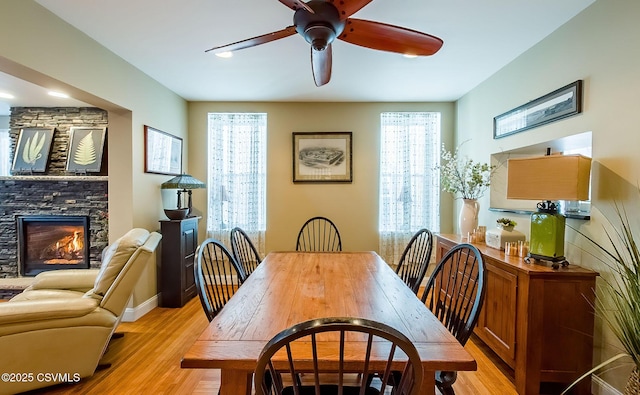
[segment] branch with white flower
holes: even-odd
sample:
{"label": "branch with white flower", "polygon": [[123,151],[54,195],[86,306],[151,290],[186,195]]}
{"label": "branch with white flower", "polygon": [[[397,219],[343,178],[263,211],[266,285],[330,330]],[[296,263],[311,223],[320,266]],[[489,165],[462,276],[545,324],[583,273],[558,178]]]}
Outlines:
{"label": "branch with white flower", "polygon": [[443,144],[441,152],[441,164],[435,168],[440,171],[442,190],[465,199],[477,199],[483,196],[490,184],[491,178],[497,167],[486,163],[480,163],[466,157],[463,159],[459,157],[459,147],[457,147],[453,153],[447,150]]}

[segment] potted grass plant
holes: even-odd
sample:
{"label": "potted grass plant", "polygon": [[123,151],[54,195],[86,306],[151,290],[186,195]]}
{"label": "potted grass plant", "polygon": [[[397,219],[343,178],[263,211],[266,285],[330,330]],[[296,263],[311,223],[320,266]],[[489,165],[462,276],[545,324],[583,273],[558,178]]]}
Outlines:
{"label": "potted grass plant", "polygon": [[616,204],[617,226],[614,231],[606,233],[610,246],[607,247],[574,228],[578,233],[587,239],[608,258],[604,263],[610,268],[613,274],[612,279],[604,282],[604,286],[600,287],[596,294],[596,314],[600,315],[622,345],[624,352],[617,355],[603,362],[582,376],[561,394],[566,393],[579,381],[612,362],[625,356],[630,357],[635,365],[624,390],[625,395],[640,395],[640,315],[640,262],[639,237],[632,228],[625,210]]}

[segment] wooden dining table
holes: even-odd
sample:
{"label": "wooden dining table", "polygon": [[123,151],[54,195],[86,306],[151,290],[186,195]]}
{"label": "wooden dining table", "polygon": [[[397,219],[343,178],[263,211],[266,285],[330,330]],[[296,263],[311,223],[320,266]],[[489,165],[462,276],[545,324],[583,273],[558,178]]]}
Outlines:
{"label": "wooden dining table", "polygon": [[252,390],[252,374],[263,347],[277,333],[297,323],[310,319],[333,316],[365,318],[385,323],[404,333],[414,344],[420,355],[423,369],[423,380],[420,394],[435,394],[435,372],[439,370],[469,371],[477,369],[476,362],[470,355],[384,261],[374,252],[271,252],[232,297],[185,354],[181,362],[181,368],[204,368],[221,369],[221,395],[250,395]]}

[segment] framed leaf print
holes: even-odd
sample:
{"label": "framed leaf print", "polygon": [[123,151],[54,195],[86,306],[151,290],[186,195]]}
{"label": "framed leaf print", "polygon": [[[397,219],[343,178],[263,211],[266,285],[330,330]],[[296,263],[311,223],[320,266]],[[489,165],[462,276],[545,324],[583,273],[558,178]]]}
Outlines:
{"label": "framed leaf print", "polygon": [[45,172],[53,138],[54,128],[25,128],[20,130],[13,161],[12,168],[12,173],[25,172]]}
{"label": "framed leaf print", "polygon": [[102,157],[106,132],[106,128],[86,127],[71,127],[70,132],[69,146],[66,170],[70,172],[100,172],[102,161]]}

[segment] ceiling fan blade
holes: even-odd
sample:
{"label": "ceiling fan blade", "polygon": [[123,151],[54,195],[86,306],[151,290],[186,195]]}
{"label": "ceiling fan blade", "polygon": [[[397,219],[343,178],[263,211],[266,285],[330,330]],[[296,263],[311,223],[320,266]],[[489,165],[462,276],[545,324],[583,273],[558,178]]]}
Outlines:
{"label": "ceiling fan blade", "polygon": [[332,51],[331,44],[328,44],[324,50],[318,51],[311,47],[311,56],[312,70],[315,84],[319,87],[329,82],[331,77],[332,59]]}
{"label": "ceiling fan blade", "polygon": [[352,18],[348,18],[343,32],[338,38],[344,41],[357,45],[373,49],[412,55],[426,56],[435,54],[442,46],[443,42],[440,38],[421,32],[397,26],[371,21]]}
{"label": "ceiling fan blade", "polygon": [[230,51],[234,51],[270,42],[296,34],[296,26],[289,26],[287,28],[274,32],[251,38],[240,41],[222,46],[214,47],[207,50],[204,52],[211,52],[217,53]]}
{"label": "ceiling fan blade", "polygon": [[352,0],[350,1],[343,1],[332,3],[338,10],[341,20],[345,20],[352,15],[371,2],[373,0]]}
{"label": "ceiling fan blade", "polygon": [[295,11],[302,8],[313,14],[314,13],[313,9],[301,0],[279,0],[280,2],[289,8]]}

